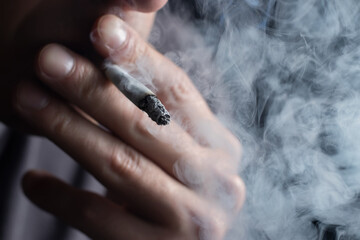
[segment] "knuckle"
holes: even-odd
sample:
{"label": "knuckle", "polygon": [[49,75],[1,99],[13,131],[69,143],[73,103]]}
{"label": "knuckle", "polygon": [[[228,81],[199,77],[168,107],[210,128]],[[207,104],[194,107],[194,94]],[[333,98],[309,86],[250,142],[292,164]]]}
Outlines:
{"label": "knuckle", "polygon": [[186,74],[183,70],[176,70],[177,73],[169,86],[169,91],[171,94],[172,99],[173,97],[173,102],[180,106],[186,103],[190,102],[198,104],[205,104],[205,103],[200,97],[196,96],[195,92],[197,92],[194,87],[190,82]]}
{"label": "knuckle", "polygon": [[136,177],[142,175],[141,157],[139,153],[134,150],[126,146],[122,148],[116,147],[114,151],[113,149],[111,156],[110,154],[110,168],[117,174],[122,176],[126,178],[130,178],[131,179]]}
{"label": "knuckle", "polygon": [[52,122],[50,126],[51,130],[51,131],[54,135],[55,136],[64,136],[68,132],[71,127],[72,121],[71,117],[65,114],[57,114],[55,118],[49,121]]}
{"label": "knuckle", "polygon": [[78,60],[76,67],[74,71],[67,79],[66,84],[66,88],[74,94],[77,99],[81,99],[85,100],[90,99],[94,96],[94,92],[98,90],[99,85],[98,81],[91,81],[92,78],[98,79],[99,77],[93,66],[89,64],[84,63],[80,63]]}
{"label": "knuckle", "polygon": [[223,237],[228,227],[228,225],[227,220],[225,220],[223,215],[216,213],[212,210],[209,210],[206,216],[202,216],[202,219],[195,222],[197,230],[197,234],[198,238],[197,239],[218,240],[223,239]]}
{"label": "knuckle", "polygon": [[135,112],[136,116],[135,116],[131,119],[134,119],[133,124],[133,131],[137,137],[138,136],[144,139],[153,139],[154,137],[155,131],[152,125],[151,126],[152,122],[148,120],[151,119],[145,113],[138,111]]}
{"label": "knuckle", "polygon": [[220,240],[226,231],[227,229],[227,227],[224,221],[219,221],[221,220],[212,218],[214,219],[210,220],[207,227],[204,231],[203,236],[204,234],[207,238],[206,239],[216,240]]}
{"label": "knuckle", "polygon": [[245,197],[245,193],[246,191],[245,186],[243,181],[239,176],[235,175],[233,176],[227,177],[224,183],[224,194],[227,205],[228,203],[229,210],[233,210],[238,211],[241,207],[243,204]]}
{"label": "knuckle", "polygon": [[212,184],[211,195],[214,199],[216,204],[227,214],[231,215],[239,211],[243,204],[245,199],[245,194],[246,190],[243,181],[239,176],[235,174],[231,174],[227,175],[225,170],[225,173],[221,172],[216,173],[215,171],[215,176],[212,180]]}
{"label": "knuckle", "polygon": [[173,168],[173,173],[176,178],[182,183],[186,186],[196,191],[201,191],[207,184],[208,177],[206,174],[202,173],[201,169],[203,169],[202,165],[202,161],[199,160],[199,158],[195,158],[192,156],[186,157],[185,155],[187,154],[184,154],[184,158],[178,160],[174,163]]}
{"label": "knuckle", "polygon": [[128,63],[137,63],[139,58],[148,54],[149,48],[149,47],[141,41],[138,35],[130,31],[128,33],[128,38],[117,54],[120,59]]}
{"label": "knuckle", "polygon": [[238,160],[240,160],[242,157],[243,153],[243,149],[242,145],[238,139],[232,136],[232,138],[230,140],[230,146],[232,146],[232,153],[230,154],[234,155],[234,157]]}

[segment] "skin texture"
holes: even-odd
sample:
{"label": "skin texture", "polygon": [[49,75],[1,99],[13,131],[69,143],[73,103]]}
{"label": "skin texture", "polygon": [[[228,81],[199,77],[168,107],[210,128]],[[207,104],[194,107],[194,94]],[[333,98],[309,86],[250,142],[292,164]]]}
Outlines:
{"label": "skin texture", "polygon": [[[18,128],[46,136],[71,156],[102,183],[108,189],[110,198],[76,189],[47,173],[32,170],[24,176],[23,183],[24,193],[38,206],[62,219],[95,239],[214,239],[223,239],[234,215],[240,210],[245,198],[245,187],[236,170],[241,156],[241,146],[237,139],[218,122],[186,74],[174,64],[151,47],[146,41],[155,12],[165,4],[163,0],[125,2],[117,1],[92,1],[88,0],[70,1],[42,0],[34,1],[16,0],[2,8],[6,21],[1,22],[2,45],[1,98],[1,120]],[[152,71],[153,81],[159,98],[176,118],[165,127],[157,125],[115,88],[97,66],[97,60],[105,58],[116,65],[137,67],[140,60],[144,71]],[[113,14],[114,6],[121,10],[121,19]],[[99,127],[98,122],[109,130]]]}

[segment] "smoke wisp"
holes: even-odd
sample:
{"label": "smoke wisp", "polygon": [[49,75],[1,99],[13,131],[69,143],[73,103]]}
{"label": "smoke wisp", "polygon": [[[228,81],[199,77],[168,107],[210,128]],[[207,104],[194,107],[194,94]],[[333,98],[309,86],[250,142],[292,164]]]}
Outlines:
{"label": "smoke wisp", "polygon": [[[197,0],[191,9],[196,12],[195,19],[188,17],[193,14],[175,2],[163,11],[156,23],[151,39],[154,45],[161,48],[166,55],[187,72],[219,118],[242,141],[244,152],[239,172],[247,185],[247,200],[226,239],[270,240],[289,239],[360,239],[360,147],[360,2],[356,0],[229,0]],[[173,16],[172,9],[176,9],[178,16]],[[164,23],[161,18],[171,19]]]}

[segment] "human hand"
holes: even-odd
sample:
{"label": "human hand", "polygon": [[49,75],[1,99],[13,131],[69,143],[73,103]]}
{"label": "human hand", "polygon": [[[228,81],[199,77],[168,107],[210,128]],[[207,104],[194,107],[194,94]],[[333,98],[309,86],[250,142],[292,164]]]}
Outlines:
{"label": "human hand", "polygon": [[88,0],[16,0],[12,1],[0,0],[4,4],[1,4],[0,13],[2,19],[0,22],[0,64],[1,68],[0,75],[0,121],[4,122],[8,125],[22,130],[34,132],[33,130],[23,118],[17,114],[13,101],[16,91],[18,83],[22,81],[30,81],[38,85],[38,81],[34,73],[34,59],[41,48],[46,44],[50,42],[56,42],[64,45],[80,53],[85,54],[95,62],[98,57],[93,49],[90,41],[88,35],[95,20],[104,13],[116,11],[145,39],[149,33],[156,11],[166,3],[166,0],[102,0],[100,1]]}
{"label": "human hand", "polygon": [[[76,189],[45,173],[32,171],[26,175],[23,182],[25,193],[34,203],[96,239],[222,239],[234,216],[243,204],[245,189],[242,181],[237,175],[237,167],[241,152],[241,144],[216,119],[185,73],[170,61],[152,48],[133,30],[122,21],[113,15],[105,15],[97,22],[92,35],[93,43],[101,55],[122,66],[141,66],[143,71],[151,72],[154,86],[157,90],[157,95],[171,112],[174,120],[167,126],[161,127],[157,125],[118,91],[89,60],[59,45],[51,44],[42,49],[38,58],[38,75],[41,80],[62,97],[56,97],[48,94],[41,88],[30,83],[22,83],[18,89],[17,108],[20,114],[34,127],[62,148],[91,173],[111,192],[111,199],[92,193]],[[73,109],[72,105],[76,106],[108,129],[102,128]]]}

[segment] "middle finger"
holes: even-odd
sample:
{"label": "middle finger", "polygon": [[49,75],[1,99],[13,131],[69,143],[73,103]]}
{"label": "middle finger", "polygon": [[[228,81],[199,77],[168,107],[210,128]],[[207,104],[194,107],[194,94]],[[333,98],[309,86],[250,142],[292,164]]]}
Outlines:
{"label": "middle finger", "polygon": [[193,152],[202,154],[205,150],[198,144],[194,140],[191,136],[180,128],[176,123],[172,122],[168,126],[164,127],[158,126],[131,102],[110,82],[105,79],[100,71],[92,64],[87,60],[59,45],[51,44],[43,49],[39,55],[39,74],[41,79],[62,96],[82,109],[96,120],[116,134],[124,141],[154,161],[172,176],[174,163],[178,161],[191,160],[191,166],[196,165],[196,160],[201,159],[201,156],[194,156]]}
{"label": "middle finger", "polygon": [[143,79],[157,94],[161,100],[181,124],[184,129],[201,144],[213,148],[224,150],[233,156],[238,159],[240,155],[238,150],[240,149],[238,140],[225,128],[221,124],[212,113],[205,101],[185,72],[167,58],[158,52],[123,21],[119,18],[113,15],[105,15],[99,19],[91,36],[94,45],[100,53],[111,61],[136,74],[138,78]]}

